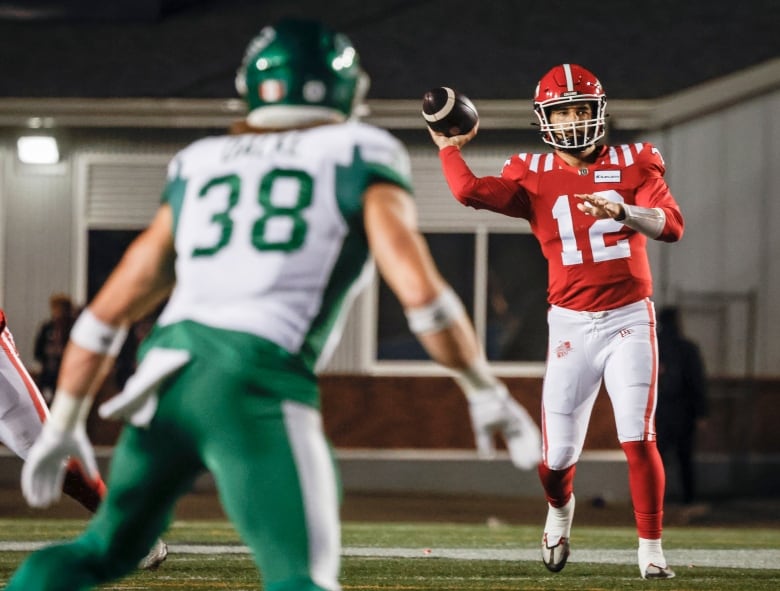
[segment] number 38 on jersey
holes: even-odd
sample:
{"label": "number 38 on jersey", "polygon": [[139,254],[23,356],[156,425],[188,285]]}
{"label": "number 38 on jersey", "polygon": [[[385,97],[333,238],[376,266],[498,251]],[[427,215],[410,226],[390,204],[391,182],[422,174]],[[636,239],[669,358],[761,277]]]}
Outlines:
{"label": "number 38 on jersey", "polygon": [[[250,187],[241,186],[250,181],[235,174],[226,175],[209,180],[198,190],[198,201],[202,203],[204,211],[210,214],[191,253],[192,257],[210,257],[227,247],[242,234],[235,231],[236,220],[247,218],[235,214],[250,214],[247,219],[253,220],[246,239],[257,251],[295,251],[303,245],[308,228],[302,213],[312,203],[313,179],[307,172],[299,170],[273,169]],[[255,203],[242,204],[240,200],[243,190],[253,193]]]}

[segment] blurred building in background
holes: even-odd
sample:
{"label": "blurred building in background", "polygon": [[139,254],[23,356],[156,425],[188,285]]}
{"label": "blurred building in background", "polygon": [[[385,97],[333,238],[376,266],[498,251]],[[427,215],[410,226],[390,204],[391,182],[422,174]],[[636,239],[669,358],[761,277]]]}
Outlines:
{"label": "blurred building in background", "polygon": [[[449,84],[471,97],[481,114],[480,135],[467,149],[476,174],[497,174],[507,153],[544,151],[532,124],[531,98],[538,76],[557,63],[574,61],[600,73],[609,97],[609,143],[654,142],[666,159],[667,179],[687,218],[686,232],[680,247],[650,244],[657,304],[678,306],[689,335],[700,343],[710,378],[711,419],[699,439],[700,496],[780,493],[780,439],[771,421],[780,396],[780,288],[780,173],[780,4],[772,0],[752,0],[736,4],[658,1],[634,15],[618,0],[604,0],[569,20],[561,17],[559,3],[434,1],[297,3],[187,0],[46,1],[0,2],[0,49],[7,58],[0,65],[0,303],[8,312],[22,357],[32,361],[34,332],[47,312],[49,293],[72,293],[77,306],[89,301],[134,235],[144,228],[158,204],[168,159],[196,137],[222,130],[243,115],[232,85],[236,64],[248,39],[265,23],[290,13],[321,17],[352,35],[372,79],[365,119],[388,128],[409,144],[422,225],[440,267],[468,307],[492,361],[527,408],[538,408],[546,338],[545,270],[540,253],[525,221],[465,209],[450,197],[420,114],[420,97],[430,87]],[[324,383],[325,422],[344,460],[347,487],[433,487],[443,485],[510,494],[525,490],[538,495],[535,479],[501,475],[504,464],[470,462],[472,441],[465,408],[455,387],[414,345],[402,312],[377,279],[354,307]],[[588,442],[593,494],[625,495],[623,462],[604,396],[594,410],[596,425]],[[19,152],[21,137],[48,145],[47,161],[35,160]],[[93,421],[99,441],[110,445],[116,428]],[[447,482],[453,465],[471,475]],[[427,480],[407,461],[426,461]],[[392,478],[386,478],[386,462],[396,462]]]}

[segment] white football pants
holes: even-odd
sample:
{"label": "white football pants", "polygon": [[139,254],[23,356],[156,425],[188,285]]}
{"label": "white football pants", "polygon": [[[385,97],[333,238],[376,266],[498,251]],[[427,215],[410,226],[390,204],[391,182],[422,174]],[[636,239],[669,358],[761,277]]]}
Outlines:
{"label": "white football pants", "polygon": [[0,441],[22,459],[26,459],[29,450],[40,433],[44,422],[48,416],[48,408],[44,399],[21,360],[10,332],[7,327],[0,334]]}
{"label": "white football pants", "polygon": [[647,299],[617,309],[598,312],[580,312],[554,306],[548,312],[549,337],[548,356],[542,399],[543,460],[550,469],[560,470],[575,464],[581,455],[593,406],[603,380],[612,404],[619,442],[655,440],[654,420],[657,396],[657,348],[653,302]]}

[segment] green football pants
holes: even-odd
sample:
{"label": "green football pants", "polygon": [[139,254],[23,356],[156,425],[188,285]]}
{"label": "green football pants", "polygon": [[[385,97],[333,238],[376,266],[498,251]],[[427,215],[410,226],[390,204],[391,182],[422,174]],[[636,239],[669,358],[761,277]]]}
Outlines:
{"label": "green football pants", "polygon": [[[48,547],[29,555],[7,586],[10,591],[82,591],[131,573],[171,521],[175,501],[190,490],[196,478],[206,469],[213,474],[224,509],[252,554],[267,591],[306,591],[338,589],[340,542],[338,482],[335,463],[322,429],[320,413],[312,407],[272,395],[263,387],[262,370],[245,371],[197,356],[165,386],[156,415],[148,428],[125,427],[115,450],[107,483],[108,494],[83,535],[72,542]],[[280,383],[278,374],[269,381]]]}

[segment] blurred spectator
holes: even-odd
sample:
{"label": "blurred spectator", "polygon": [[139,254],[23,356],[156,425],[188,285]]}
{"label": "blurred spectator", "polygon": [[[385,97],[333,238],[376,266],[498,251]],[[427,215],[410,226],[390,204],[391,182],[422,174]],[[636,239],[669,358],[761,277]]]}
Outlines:
{"label": "blurred spectator", "polygon": [[56,293],[49,298],[50,318],[41,325],[36,336],[34,348],[34,358],[40,365],[40,371],[37,378],[37,384],[47,402],[50,403],[54,394],[64,348],[68,341],[70,331],[75,319],[75,311],[72,301],[66,294]]}
{"label": "blurred spectator", "polygon": [[660,359],[656,421],[657,445],[668,473],[673,458],[677,460],[682,490],[682,502],[688,506],[696,500],[696,488],[695,469],[693,460],[697,427],[702,425],[708,414],[707,385],[704,365],[698,345],[684,335],[679,316],[679,310],[675,307],[666,307],[661,310],[658,317],[658,339]]}

